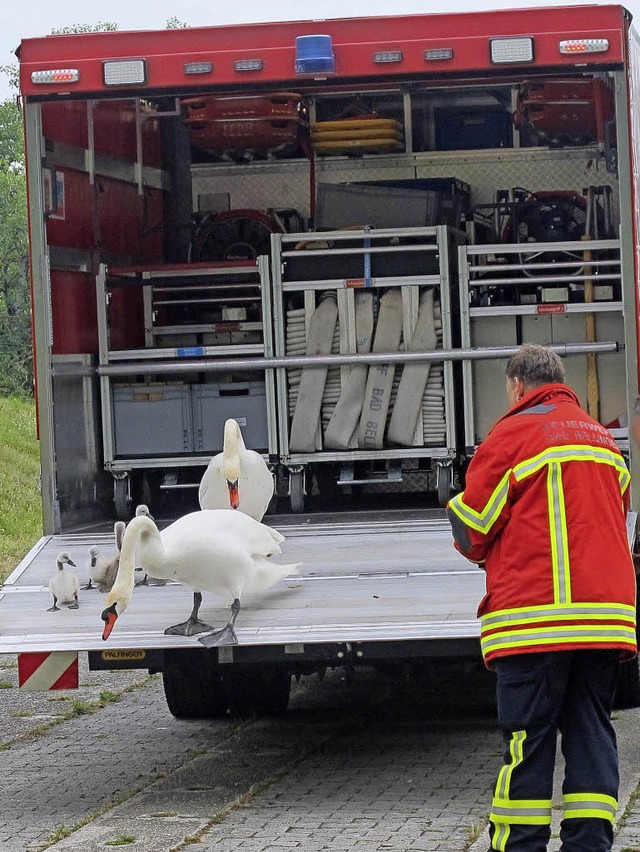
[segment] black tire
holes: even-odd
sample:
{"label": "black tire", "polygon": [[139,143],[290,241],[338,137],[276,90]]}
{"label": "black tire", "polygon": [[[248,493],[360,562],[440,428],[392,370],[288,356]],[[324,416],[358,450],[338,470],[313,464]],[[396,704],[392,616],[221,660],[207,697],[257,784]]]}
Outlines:
{"label": "black tire", "polygon": [[229,668],[223,675],[226,690],[229,697],[229,708],[232,715],[243,717],[252,716],[283,715],[287,711],[291,685],[291,674],[281,667],[248,667],[246,668]]}
{"label": "black tire", "polygon": [[304,485],[305,481],[303,472],[291,473],[289,483],[291,512],[298,515],[304,511],[305,497]]}
{"label": "black tire", "polygon": [[438,466],[436,473],[437,492],[438,502],[441,507],[445,507],[451,497],[452,490],[451,487],[451,472],[449,467],[442,466]]}
{"label": "black tire", "polygon": [[118,479],[114,479],[114,506],[117,519],[123,521],[128,521],[131,516],[128,493],[128,482],[127,478],[122,478]]}
{"label": "black tire", "polygon": [[163,673],[163,682],[165,695],[168,707],[173,716],[181,719],[214,718],[224,717],[228,710],[228,701],[219,667],[213,663],[209,654],[205,651],[176,651],[165,651],[165,665]]}

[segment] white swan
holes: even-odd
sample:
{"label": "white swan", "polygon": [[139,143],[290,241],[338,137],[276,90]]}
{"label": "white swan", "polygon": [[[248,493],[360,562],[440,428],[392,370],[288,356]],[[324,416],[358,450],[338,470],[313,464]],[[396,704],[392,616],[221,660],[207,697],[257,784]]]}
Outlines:
{"label": "white swan", "polygon": [[193,609],[187,621],[165,629],[165,634],[190,635],[213,631],[213,627],[197,619],[204,589],[232,602],[232,615],[226,627],[200,640],[205,646],[237,641],[233,627],[240,608],[240,599],[244,592],[263,592],[287,575],[298,572],[299,564],[279,564],[269,561],[268,557],[281,553],[280,543],[285,539],[280,533],[242,513],[223,510],[203,510],[183,516],[160,532],[150,518],[143,516],[136,517],[127,526],[121,551],[118,577],[106,599],[101,618],[105,623],[103,639],[107,640],[117,619],[129,605],[134,585],[136,545],[140,563],[152,576],[175,580],[192,588],[194,593]]}
{"label": "white swan", "polygon": [[53,606],[46,611],[58,611],[61,609],[57,605],[58,601],[67,604],[69,609],[78,609],[79,587],[79,582],[75,574],[64,568],[65,564],[76,567],[75,563],[71,559],[67,552],[60,552],[56,559],[57,569],[56,573],[49,583],[49,589],[53,598]]}
{"label": "white swan", "polygon": [[116,550],[116,554],[110,558],[101,555],[99,548],[95,546],[89,547],[89,581],[82,589],[91,590],[97,586],[99,592],[104,593],[112,588],[118,569],[121,546],[126,524],[122,521],[117,521],[114,525],[114,534]]}
{"label": "white swan", "polygon": [[237,509],[258,521],[262,520],[274,493],[274,479],[262,456],[257,452],[246,449],[239,424],[233,418],[225,421],[223,451],[212,458],[201,480],[199,491],[199,502],[202,509]]}

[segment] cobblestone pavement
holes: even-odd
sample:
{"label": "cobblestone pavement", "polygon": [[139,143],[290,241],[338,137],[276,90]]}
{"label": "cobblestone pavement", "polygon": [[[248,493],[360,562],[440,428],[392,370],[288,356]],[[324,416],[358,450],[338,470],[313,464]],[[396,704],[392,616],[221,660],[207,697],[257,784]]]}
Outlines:
{"label": "cobblestone pavement", "polygon": [[[485,852],[487,843],[482,831],[500,758],[491,676],[483,672],[438,674],[411,688],[368,670],[349,683],[336,671],[320,683],[316,677],[304,679],[293,690],[289,713],[281,718],[246,721],[177,721],[167,711],[160,677],[147,678],[144,672],[109,673],[81,671],[81,688],[75,700],[76,711],[104,696],[103,706],[90,715],[77,715],[40,733],[36,729],[73,708],[74,693],[21,694],[14,686],[0,690],[0,764],[4,781],[0,814],[0,852],[31,852],[53,841],[53,852],[86,852],[129,845],[138,852],[236,852],[318,852],[353,849],[363,852]],[[640,778],[640,710],[618,712],[616,721],[621,745],[625,804]],[[615,852],[640,852],[640,808],[626,817]],[[0,658],[0,685],[16,683],[16,669],[7,667],[10,658]],[[108,693],[126,690],[116,703]]]}

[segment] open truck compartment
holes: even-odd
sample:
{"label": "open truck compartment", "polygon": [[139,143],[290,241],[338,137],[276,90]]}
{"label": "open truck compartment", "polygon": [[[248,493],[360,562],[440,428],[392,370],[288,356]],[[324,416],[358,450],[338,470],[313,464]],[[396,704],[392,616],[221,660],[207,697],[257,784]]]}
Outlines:
{"label": "open truck compartment", "polygon": [[[351,590],[368,588],[368,547],[380,540],[374,508],[429,512],[463,484],[466,463],[504,408],[504,360],[523,341],[551,344],[565,357],[568,378],[593,416],[610,429],[637,475],[627,427],[637,389],[637,183],[636,36],[622,6],[592,6],[587,14],[572,7],[174,30],[151,33],[96,33],[24,41],[20,55],[27,149],[38,414],[45,532],[50,538],[33,566],[73,530],[130,518],[137,503],[180,514],[197,507],[197,486],[211,455],[221,449],[223,420],[237,418],[249,447],[262,453],[276,480],[276,496],[267,519],[309,510],[307,532],[293,524],[286,555],[309,536],[318,536],[295,596],[322,594],[324,574],[337,610],[323,609],[312,642],[387,639],[392,656],[406,633],[428,650],[443,631],[467,637],[468,581],[478,582],[478,571],[453,570],[442,597],[439,572],[451,563],[450,536],[442,523],[414,540],[414,527],[398,524],[397,549],[385,550],[386,584],[398,590],[393,617],[379,618],[377,591],[354,607]],[[348,560],[350,579],[336,577],[326,562],[335,559],[316,513],[337,509],[372,514],[349,544],[362,555]],[[295,646],[295,622],[261,624],[258,612],[242,620],[240,650],[270,633]],[[161,649],[171,644],[149,612],[124,642]],[[88,627],[73,640],[95,650],[97,629]],[[407,620],[407,600],[428,616]],[[10,591],[2,604],[32,599]],[[426,571],[407,567],[424,558]]]}
{"label": "open truck compartment", "polygon": [[[221,28],[232,44],[224,60],[194,32],[140,43],[143,58],[130,59],[130,34],[90,34],[78,40],[24,42],[21,56],[31,194],[36,347],[47,532],[62,531],[88,519],[128,518],[141,500],[155,507],[171,498],[195,507],[196,487],[210,456],[221,449],[223,419],[237,417],[248,445],[264,454],[278,484],[273,510],[301,512],[335,503],[356,511],[374,494],[401,495],[417,505],[442,505],[461,483],[467,460],[504,407],[500,379],[506,355],[524,340],[554,344],[566,355],[568,376],[593,415],[612,430],[625,452],[635,346],[627,17],[622,7],[593,10],[588,26],[571,9],[551,9],[553,29],[534,11],[376,19],[329,22],[321,37],[307,24],[266,25],[252,40],[242,27]],[[308,70],[320,59],[332,67],[326,74]],[[69,426],[68,411],[82,418],[82,429]],[[55,62],[70,73],[56,85]],[[168,66],[157,66],[161,54],[173,57]]]}

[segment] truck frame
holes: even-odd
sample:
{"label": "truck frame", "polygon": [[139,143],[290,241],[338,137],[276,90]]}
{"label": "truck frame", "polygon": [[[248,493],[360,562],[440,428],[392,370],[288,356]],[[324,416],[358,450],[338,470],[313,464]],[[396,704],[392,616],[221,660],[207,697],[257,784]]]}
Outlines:
{"label": "truck frame", "polygon": [[[610,429],[629,462],[634,482],[640,470],[627,428],[638,389],[638,150],[639,42],[623,6],[593,6],[312,21],[143,32],[88,33],[23,40],[19,52],[26,147],[37,415],[41,457],[44,534],[0,590],[0,653],[88,654],[91,669],[138,667],[162,672],[169,709],[178,717],[284,711],[292,677],[338,666],[412,670],[439,660],[479,660],[479,630],[474,610],[483,593],[483,573],[455,553],[442,507],[464,480],[465,465],[503,408],[504,360],[525,340],[552,345],[566,360],[567,376],[590,412]],[[197,508],[197,484],[211,456],[220,450],[224,419],[237,418],[249,446],[262,452],[276,479],[276,498],[265,520],[286,534],[285,559],[303,562],[302,572],[259,599],[243,601],[236,644],[206,650],[193,638],[164,635],[175,608],[188,607],[188,592],[178,584],[140,588],[105,646],[101,638],[99,593],[82,592],[79,611],[45,612],[57,552],[67,551],[83,576],[88,546],[111,547],[113,521],[130,519],[138,503],[147,503],[161,522]],[[637,664],[622,666],[619,704],[640,704],[640,677]],[[360,407],[344,414],[358,384]],[[204,601],[221,621],[220,601]]]}

